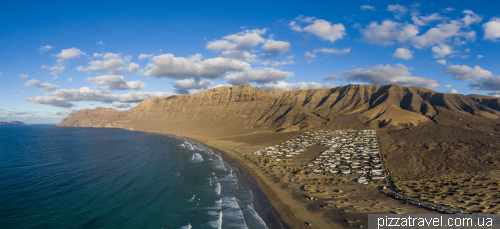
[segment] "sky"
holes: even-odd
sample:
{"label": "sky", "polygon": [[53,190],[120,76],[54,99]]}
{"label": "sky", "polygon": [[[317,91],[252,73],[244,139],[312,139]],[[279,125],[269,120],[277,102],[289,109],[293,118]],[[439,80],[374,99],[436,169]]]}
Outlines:
{"label": "sky", "polygon": [[22,121],[30,123],[57,123],[74,111],[104,107],[127,110],[147,98],[180,94],[191,94],[215,87],[248,83],[263,90],[287,90],[331,88],[348,84],[384,85],[393,84],[431,89],[441,93],[480,94],[500,97],[500,1],[389,1],[374,1],[112,1],[1,1],[0,6],[0,59],[0,121]]}

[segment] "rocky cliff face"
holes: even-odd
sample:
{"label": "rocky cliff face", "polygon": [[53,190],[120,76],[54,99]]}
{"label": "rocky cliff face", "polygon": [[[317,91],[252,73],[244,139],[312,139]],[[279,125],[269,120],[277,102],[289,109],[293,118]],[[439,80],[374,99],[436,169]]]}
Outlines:
{"label": "rocky cliff face", "polygon": [[240,86],[230,87],[219,87],[191,95],[180,95],[165,97],[158,97],[145,100],[130,110],[123,111],[107,108],[86,109],[73,113],[62,121],[58,126],[99,127],[112,127],[143,130],[155,130],[166,129],[178,132],[201,133],[205,132],[231,134],[250,132],[259,129],[277,131],[292,131],[319,128],[375,128],[398,129],[416,126],[426,122],[440,122],[446,118],[443,114],[456,113],[464,117],[499,119],[500,113],[498,99],[491,97],[467,96],[456,94],[445,94],[426,89],[391,85],[380,86],[372,85],[349,85],[328,89],[320,89],[289,91],[264,91],[246,84]]}

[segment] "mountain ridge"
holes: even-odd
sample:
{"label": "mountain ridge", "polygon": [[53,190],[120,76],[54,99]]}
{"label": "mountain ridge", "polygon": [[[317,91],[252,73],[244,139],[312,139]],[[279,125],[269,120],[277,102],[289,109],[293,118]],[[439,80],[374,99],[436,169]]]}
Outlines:
{"label": "mountain ridge", "polygon": [[500,119],[500,98],[472,95],[468,96],[457,94],[445,94],[422,88],[408,87],[396,85],[358,85],[352,84],[329,89],[318,89],[287,91],[265,91],[245,84],[240,86],[226,86],[210,89],[190,95],[177,95],[147,99],[127,111],[120,111],[110,108],[84,109],[73,113],[62,121],[58,126],[111,127],[134,129],[136,125],[140,125],[142,119],[155,119],[161,124],[171,127],[172,122],[185,126],[184,122],[196,123],[200,121],[207,122],[212,122],[212,128],[219,124],[234,126],[245,129],[251,129],[257,127],[277,131],[288,131],[305,130],[317,127],[347,126],[342,124],[347,118],[351,123],[353,128],[377,128],[400,129],[415,126],[425,122],[434,121],[440,110],[455,112],[491,119]]}
{"label": "mountain ridge", "polygon": [[19,121],[10,121],[8,122],[0,122],[0,125],[28,125],[28,123],[26,123]]}
{"label": "mountain ridge", "polygon": [[296,137],[303,131],[346,129],[376,129],[378,134],[385,164],[394,175],[402,179],[412,179],[439,176],[445,174],[470,173],[498,170],[500,163],[500,112],[497,108],[499,98],[473,95],[445,94],[426,89],[393,85],[347,85],[329,89],[318,89],[287,91],[265,91],[246,84],[240,86],[228,87],[218,87],[191,95],[179,95],[147,99],[129,110],[121,111],[110,108],[83,109],[73,113],[63,120],[58,126],[92,127],[106,127],[162,133],[194,138],[208,144],[220,144],[225,149],[232,149],[243,154],[250,153],[250,149],[257,146],[263,148],[281,143],[279,141]]}

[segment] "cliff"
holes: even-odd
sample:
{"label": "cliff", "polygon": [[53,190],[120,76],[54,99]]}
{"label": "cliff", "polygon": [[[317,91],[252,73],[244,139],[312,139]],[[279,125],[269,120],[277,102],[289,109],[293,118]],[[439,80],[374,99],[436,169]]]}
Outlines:
{"label": "cliff", "polygon": [[443,113],[452,113],[478,118],[499,119],[500,113],[498,99],[491,97],[486,98],[456,94],[444,94],[427,89],[390,85],[381,86],[371,85],[349,85],[328,89],[319,89],[288,91],[264,91],[246,84],[232,87],[227,86],[211,89],[191,95],[179,95],[153,98],[145,100],[130,110],[123,111],[107,108],[84,109],[73,113],[62,121],[58,126],[99,127],[111,127],[146,130],[168,129],[184,133],[187,129],[192,134],[207,132],[235,133],[250,132],[259,129],[277,131],[292,131],[319,128],[375,128],[398,129],[416,126],[426,122],[439,122],[447,117]]}

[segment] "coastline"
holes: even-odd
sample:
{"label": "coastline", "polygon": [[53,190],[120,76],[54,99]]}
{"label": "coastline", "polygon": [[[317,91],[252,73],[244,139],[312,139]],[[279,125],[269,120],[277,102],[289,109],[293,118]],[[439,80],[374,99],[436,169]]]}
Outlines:
{"label": "coastline", "polygon": [[[244,172],[248,172],[249,177],[254,180],[258,188],[264,195],[266,200],[268,200],[274,211],[275,215],[284,229],[294,228],[346,228],[340,225],[343,218],[334,217],[336,222],[327,219],[326,215],[311,211],[312,210],[308,204],[303,201],[298,201],[296,197],[301,198],[302,195],[298,195],[293,193],[288,190],[284,191],[282,187],[271,179],[266,176],[265,172],[258,172],[259,168],[237,151],[241,149],[232,149],[214,144],[217,140],[207,137],[178,134],[165,131],[132,129],[115,127],[89,127],[92,128],[113,128],[134,131],[148,132],[150,133],[175,136],[185,138],[202,144],[215,151],[219,152],[224,156],[223,160],[227,163],[226,159],[233,160],[242,168]],[[310,222],[315,221],[315,226],[308,225],[306,222]]]}
{"label": "coastline", "polygon": [[[132,131],[138,131],[147,132],[166,135],[170,135],[185,138],[202,144],[215,151],[220,152],[223,159],[228,164],[228,160],[236,162],[242,169],[241,171],[250,179],[254,181],[259,190],[264,194],[264,199],[268,201],[272,208],[274,214],[277,218],[283,229],[302,228],[307,225],[297,220],[294,216],[294,212],[290,209],[288,205],[284,204],[278,196],[266,182],[248,165],[248,160],[246,163],[243,158],[235,153],[230,153],[231,149],[223,149],[220,147],[212,144],[198,137],[191,136],[158,131],[150,131],[122,128],[116,128]],[[338,229],[343,227],[334,227]]]}
{"label": "coastline", "polygon": [[[282,210],[284,206],[276,196],[270,189],[262,180],[261,178],[250,169],[247,166],[241,159],[230,155],[227,150],[221,149],[220,147],[214,146],[204,141],[191,136],[178,135],[174,134],[166,134],[188,139],[202,144],[206,146],[215,152],[220,152],[223,160],[227,163],[231,165],[237,164],[239,166],[237,175],[244,176],[239,178],[248,179],[252,186],[251,188],[252,192],[256,191],[261,193],[256,193],[253,195],[257,195],[260,201],[267,201],[269,205],[273,211],[271,214],[275,216],[279,221],[281,228],[286,229],[297,228],[298,225],[294,226],[294,225],[289,219],[283,218],[283,214],[290,215],[291,212],[285,212]],[[164,134],[160,132],[155,132],[153,133]],[[277,206],[281,208],[278,211]],[[259,196],[259,194],[263,194],[263,196]]]}
{"label": "coastline", "polygon": [[[214,147],[211,147],[203,143],[201,143],[215,152],[219,152],[221,154],[221,158],[232,167],[235,171],[236,176],[239,182],[243,184],[244,187],[250,189],[254,197],[257,197],[254,201],[254,208],[259,214],[262,219],[266,218],[265,222],[270,221],[271,225],[266,225],[270,228],[275,228],[276,225],[278,228],[287,229],[292,228],[283,221],[280,215],[275,208],[271,203],[267,196],[259,185],[255,178],[247,168],[226,153],[221,150]],[[256,200],[258,202],[260,207],[260,212],[255,205]]]}
{"label": "coastline", "polygon": [[[182,135],[182,134],[168,134],[172,135],[182,137],[205,145],[213,150],[217,151],[229,158],[235,161],[247,171],[256,182],[256,183],[260,189],[265,195],[274,209],[275,213],[284,229],[293,228],[312,228],[303,221],[299,220],[295,215],[295,212],[289,207],[293,203],[284,204],[276,191],[273,190],[273,187],[265,182],[263,178],[263,174],[259,175],[255,168],[252,168],[248,161],[244,161],[244,157],[236,152],[232,153],[230,149],[224,149],[205,140],[198,137]],[[338,224],[332,225],[332,222],[326,222],[322,216],[317,218],[322,220],[325,225],[318,227],[311,227],[314,228],[344,228]],[[298,202],[294,207],[302,208]],[[154,132],[158,134],[162,132]],[[307,210],[304,207],[303,210]]]}
{"label": "coastline", "polygon": [[[342,179],[338,182],[320,175],[301,175],[302,182],[295,182],[284,176],[283,171],[270,169],[248,158],[248,154],[266,145],[274,145],[281,141],[295,137],[300,132],[278,133],[268,131],[250,134],[222,136],[208,136],[174,133],[165,129],[154,130],[123,128],[116,129],[120,129],[181,137],[204,145],[214,151],[218,151],[225,162],[232,161],[236,162],[243,176],[252,180],[250,186],[256,186],[264,194],[264,198],[269,202],[282,228],[346,228],[353,229],[367,226],[367,214],[386,214],[390,212],[397,214],[428,214],[427,210],[407,205],[402,205],[399,201],[380,192],[378,187],[372,185],[368,186]],[[314,200],[308,198],[311,190]],[[320,183],[318,179],[322,179],[325,183]],[[100,127],[104,128],[115,128],[117,127]]]}

